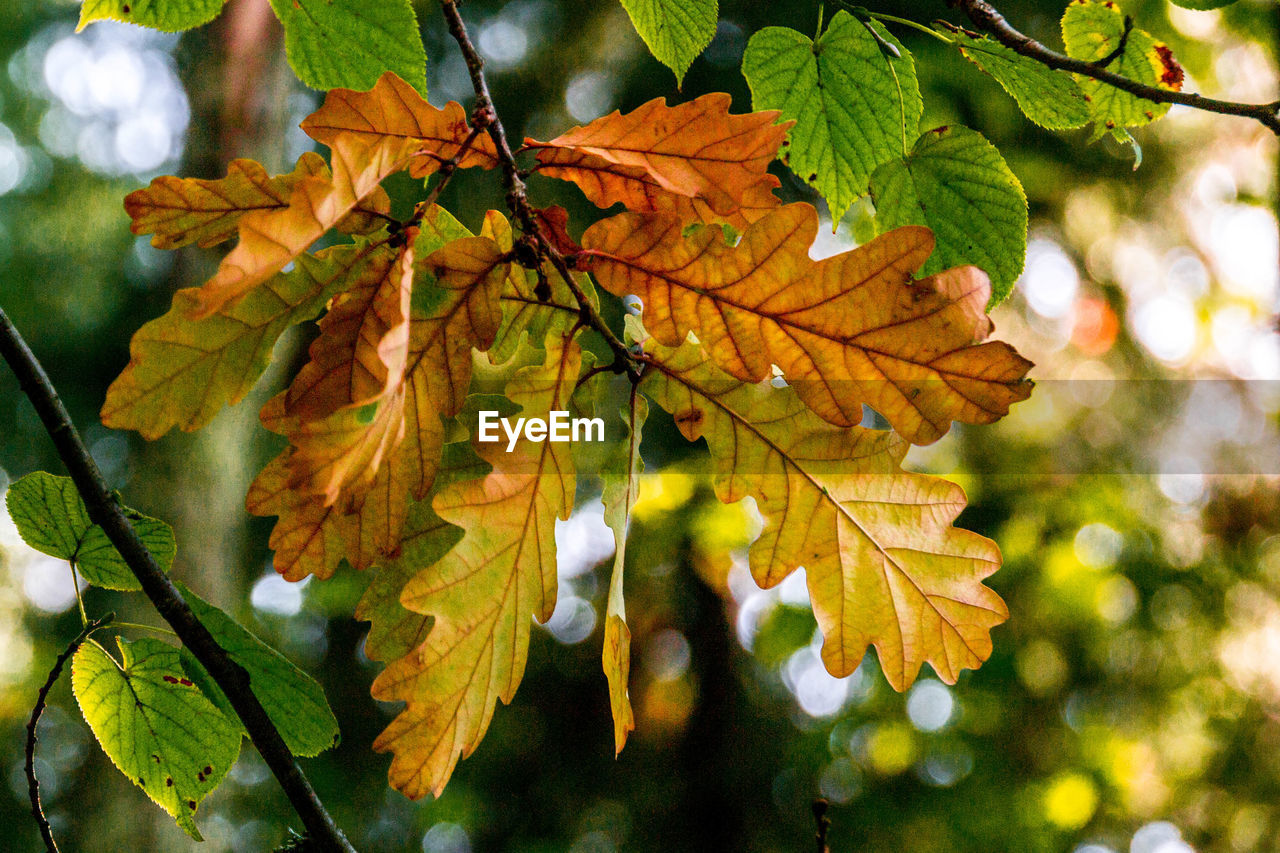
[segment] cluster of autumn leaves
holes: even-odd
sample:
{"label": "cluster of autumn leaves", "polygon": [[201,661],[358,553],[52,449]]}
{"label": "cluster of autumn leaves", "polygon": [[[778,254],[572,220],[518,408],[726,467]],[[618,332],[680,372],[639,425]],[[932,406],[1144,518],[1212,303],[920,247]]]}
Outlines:
{"label": "cluster of autumn leaves", "polygon": [[[755,498],[766,525],[749,553],[756,581],[770,586],[804,566],[830,672],[847,676],[874,644],[887,679],[902,690],[926,661],[948,682],[990,655],[990,629],[1008,616],[1004,603],[981,582],[999,566],[996,544],[951,525],[966,501],[958,486],[899,467],[908,445],[936,441],[954,422],[991,423],[1029,393],[1028,362],[1003,342],[989,342],[988,277],[970,266],[914,281],[934,246],[927,228],[901,227],[855,250],[818,262],[808,256],[819,218],[810,204],[780,204],[769,168],[790,128],[773,112],[731,115],[728,95],[712,94],[674,107],[657,99],[626,115],[615,113],[547,142],[527,140],[539,174],[574,182],[596,206],[628,208],[593,225],[574,244],[558,208],[537,214],[575,270],[572,288],[549,262],[534,270],[519,263],[512,224],[493,210],[475,235],[439,206],[420,207],[406,224],[392,220],[382,180],[400,170],[423,179],[444,168],[496,168],[502,164],[490,136],[474,132],[461,105],[434,108],[406,83],[387,73],[369,93],[335,89],[302,127],[331,150],[330,165],[307,153],[291,173],[270,177],[253,161],[235,161],[221,180],[161,178],[126,199],[134,230],[164,249],[240,240],[205,285],[176,293],[172,309],[135,334],[129,365],[108,391],[103,423],[157,438],[173,427],[194,430],[251,390],[287,327],[323,315],[305,367],[260,412],[264,426],[288,438],[288,447],[257,476],[246,499],[250,512],[279,517],[270,540],[277,568],[286,578],[329,577],[343,560],[372,574],[356,615],[372,622],[366,652],[388,665],[372,686],[375,698],[406,703],[375,746],[393,752],[391,783],[413,798],[442,790],[459,758],[478,746],[499,699],[509,702],[525,670],[532,617],[548,620],[556,602],[555,524],[575,506],[579,475],[570,443],[473,443],[476,389],[501,390],[508,410],[529,418],[592,406],[594,384],[612,381],[583,347],[579,299],[597,300],[596,288],[642,300],[644,320],[629,317],[625,334],[642,374],[624,421],[611,422],[618,458],[604,473],[606,516],[619,542],[603,651],[619,750],[633,724],[626,688],[629,653],[620,579],[629,511],[638,494],[640,432],[649,399],[669,412],[688,439],[706,438],[721,499]],[[861,428],[864,404],[886,417],[893,430]],[[350,238],[312,254],[309,247],[335,229]]]}

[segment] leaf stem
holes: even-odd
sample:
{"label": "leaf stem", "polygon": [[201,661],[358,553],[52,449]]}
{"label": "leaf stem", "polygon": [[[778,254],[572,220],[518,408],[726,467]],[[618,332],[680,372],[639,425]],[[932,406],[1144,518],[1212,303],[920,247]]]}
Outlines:
{"label": "leaf stem", "polygon": [[889,14],[867,10],[866,15],[882,22],[893,23],[910,28],[931,36],[948,45],[954,44],[954,40],[928,26],[912,20]]}
{"label": "leaf stem", "polygon": [[48,853],[58,853],[58,848],[49,823],[43,809],[35,767],[35,753],[38,743],[37,729],[39,721],[47,705],[48,695],[58,679],[66,663],[93,632],[105,626],[114,619],[114,613],[108,613],[98,619],[84,623],[81,630],[57,658],[38,694],[37,699],[27,724],[24,769],[28,783],[28,791],[33,816],[38,824],[41,835]]}
{"label": "leaf stem", "polygon": [[1213,113],[1249,118],[1257,121],[1280,137],[1280,101],[1264,103],[1240,103],[1209,98],[1199,94],[1171,90],[1143,84],[1100,67],[1094,63],[1078,60],[1052,50],[1013,27],[1002,14],[986,0],[947,0],[947,5],[960,8],[977,28],[992,36],[995,40],[1018,53],[1052,69],[1066,71],[1094,79],[1141,98],[1158,103],[1178,104]]}
{"label": "leaf stem", "polygon": [[170,629],[159,626],[155,626],[138,623],[115,621],[110,627],[114,629],[133,629],[149,631],[173,636],[177,636],[175,632]]}
{"label": "leaf stem", "polygon": [[73,590],[74,591],[82,627],[88,626],[89,622],[84,604],[83,599],[79,585],[77,572],[74,559],[68,562],[71,574]]}
{"label": "leaf stem", "polygon": [[216,642],[138,536],[84,444],[59,396],[41,365],[5,312],[0,308],[0,354],[8,364],[45,427],[84,502],[91,521],[101,527],[133,573],[153,605],[222,690],[319,849],[356,853],[315,793],[289,748],[250,688],[248,674]]}
{"label": "leaf stem", "polygon": [[613,352],[615,359],[635,384],[640,380],[640,367],[629,350],[608,325],[572,274],[567,258],[559,252],[539,224],[528,199],[526,187],[501,120],[497,113],[483,69],[484,63],[471,40],[457,6],[457,0],[441,0],[441,7],[451,34],[458,44],[468,69],[476,99],[473,114],[487,117],[485,128],[493,141],[502,167],[507,206],[526,237],[532,241],[532,248],[538,257],[547,261],[563,279],[576,300],[583,323],[598,333]]}

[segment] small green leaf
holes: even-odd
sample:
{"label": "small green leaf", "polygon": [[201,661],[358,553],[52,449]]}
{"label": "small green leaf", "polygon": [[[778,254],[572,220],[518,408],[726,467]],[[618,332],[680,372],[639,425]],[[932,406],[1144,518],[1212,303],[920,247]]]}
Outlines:
{"label": "small green leaf", "polygon": [[[923,108],[912,57],[878,22],[865,23],[841,10],[816,42],[790,28],[766,27],[752,36],[743,58],[743,72],[752,91],[754,109],[780,109],[783,119],[796,120],[781,158],[794,172],[824,195],[837,222],[858,197],[866,192],[870,177],[878,165],[907,153],[909,142],[916,137]],[[903,55],[895,60],[884,52],[868,27]]]}
{"label": "small green leaf", "polygon": [[218,786],[238,756],[241,738],[238,726],[214,706],[182,670],[177,649],[153,638],[131,642],[117,639],[122,658],[119,663],[93,641],[83,644],[73,659],[73,690],[83,715],[106,754],[121,771],[176,820],[193,839],[202,840],[193,818],[200,801]]}
{"label": "small green leaf", "polygon": [[974,37],[962,31],[952,35],[963,55],[996,80],[1015,100],[1026,117],[1040,126],[1053,130],[1073,129],[1087,124],[1091,116],[1088,102],[1083,91],[1071,75],[1048,68],[987,37]]}
{"label": "small green leaf", "polygon": [[[57,476],[44,472],[34,472],[12,484],[6,496],[6,505],[20,535],[29,546],[45,554],[73,562],[88,583],[99,587],[125,591],[142,589],[127,564],[101,528],[91,522],[84,504],[70,478]],[[176,549],[173,531],[167,523],[122,507],[142,542],[147,547],[163,570],[169,571]]]}
{"label": "small green leaf", "polygon": [[426,57],[412,4],[406,0],[271,0],[271,5],[284,27],[287,59],[300,80],[314,89],[345,88],[362,91],[370,90],[384,71],[391,70],[426,97],[425,65]]}
{"label": "small green leaf", "polygon": [[[1062,19],[1061,25],[1067,55],[1088,62],[1105,63],[1106,69],[1144,85],[1175,90],[1181,87],[1183,71],[1168,48],[1143,30],[1134,27],[1115,3],[1090,0],[1072,0]],[[1164,116],[1171,106],[1143,99],[1096,80],[1081,77],[1080,86],[1089,99],[1093,118],[1103,130],[1144,125]]]}
{"label": "small green leaf", "polygon": [[[336,745],[339,739],[338,724],[318,683],[280,654],[240,625],[223,611],[209,604],[179,583],[179,589],[195,614],[231,658],[248,672],[252,690],[291,751],[300,756],[314,756]],[[181,666],[189,678],[238,726],[238,718],[225,696],[192,653],[184,647],[181,654]]]}
{"label": "small green leaf", "polygon": [[84,0],[77,28],[77,33],[89,24],[99,20],[111,20],[134,24],[167,32],[178,32],[202,25],[214,19],[220,12],[226,0]]}
{"label": "small green leaf", "polygon": [[1193,10],[1209,10],[1222,8],[1237,2],[1237,0],[1170,0],[1174,5]]}
{"label": "small green leaf", "polygon": [[980,134],[965,127],[942,127],[922,135],[907,158],[888,163],[877,170],[871,185],[881,232],[905,225],[925,225],[933,230],[938,244],[922,271],[926,276],[954,266],[973,264],[987,272],[992,282],[991,307],[1006,299],[1025,263],[1028,211],[1024,190],[997,150]]}
{"label": "small green leaf", "polygon": [[718,13],[718,0],[620,0],[637,31],[655,57],[674,72],[679,86],[692,62],[710,43],[716,32]]}

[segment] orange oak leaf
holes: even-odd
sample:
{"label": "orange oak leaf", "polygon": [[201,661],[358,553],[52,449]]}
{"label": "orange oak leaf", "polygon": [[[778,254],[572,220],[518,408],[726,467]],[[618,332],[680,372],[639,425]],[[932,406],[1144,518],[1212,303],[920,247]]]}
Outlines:
{"label": "orange oak leaf", "polygon": [[[465,529],[462,540],[432,566],[422,569],[405,585],[400,601],[409,611],[434,616],[434,624],[421,645],[389,665],[373,684],[376,699],[407,702],[406,707],[376,739],[375,750],[394,752],[389,775],[392,785],[413,799],[442,791],[459,758],[475,749],[488,728],[497,701],[510,702],[521,679],[527,658],[532,615],[545,622],[554,610],[556,594],[555,521],[567,518],[573,505],[576,477],[570,444],[521,440],[511,453],[497,443],[476,443],[478,453],[493,469],[485,478],[453,484],[436,494],[432,506],[441,519]],[[545,363],[517,371],[506,392],[525,417],[546,417],[551,410],[567,410],[582,363],[579,348],[571,339],[548,340]]]}
{"label": "orange oak leaf", "polygon": [[[194,243],[205,249],[235,236],[241,217],[248,212],[287,208],[293,190],[302,179],[315,176],[325,179],[329,177],[328,167],[317,153],[305,151],[292,172],[271,177],[255,160],[239,159],[231,161],[226,178],[211,180],[164,176],[153,179],[150,185],[126,195],[124,206],[131,219],[131,231],[137,235],[153,234],[152,246],[162,249],[174,249]],[[367,233],[378,228],[383,221],[377,214],[389,214],[390,200],[381,189],[363,202],[359,207],[335,226],[349,233]]]}
{"label": "orange oak leaf", "polygon": [[[361,92],[345,89],[332,89],[321,108],[302,122],[302,129],[317,141],[331,146],[340,135],[358,135],[373,141],[389,138],[413,140],[419,150],[409,163],[410,174],[417,178],[427,177],[459,153],[471,130],[466,112],[460,104],[450,101],[442,110],[432,106],[416,90],[389,70],[384,73],[369,92]],[[499,163],[493,141],[486,133],[478,133],[459,160],[458,167],[495,168]]]}
{"label": "orange oak leaf", "polygon": [[683,221],[727,222],[741,229],[779,203],[772,191],[780,182],[767,171],[792,123],[775,124],[780,114],[774,110],[731,116],[729,94],[713,93],[670,108],[663,99],[656,99],[623,116],[617,111],[547,142],[526,139],[526,146],[537,151],[540,174],[575,182],[592,202],[604,209],[620,201],[634,211],[670,213]]}
{"label": "orange oak leaf", "polygon": [[233,302],[286,267],[329,230],[345,219],[361,202],[381,192],[380,182],[389,175],[402,169],[417,149],[415,141],[389,137],[370,139],[339,134],[332,142],[332,177],[312,176],[298,181],[287,207],[243,214],[239,223],[240,242],[222,261],[215,275],[200,288],[198,310],[192,315],[196,319],[206,317]]}
{"label": "orange oak leaf", "polygon": [[339,519],[342,511],[336,506],[326,506],[322,498],[302,493],[288,486],[291,474],[289,459],[292,449],[286,449],[261,471],[250,486],[246,499],[246,510],[255,516],[279,516],[269,538],[269,545],[274,552],[273,562],[275,570],[289,580],[297,582],[310,574],[325,580],[337,569],[346,551]]}
{"label": "orange oak leaf", "polygon": [[803,565],[814,612],[825,638],[822,655],[828,671],[840,678],[856,670],[869,644],[876,647],[886,679],[900,692],[911,684],[923,663],[929,662],[942,680],[953,684],[962,669],[978,667],[992,652],[990,629],[1008,619],[1008,609],[998,595],[980,582],[998,569],[1001,554],[993,541],[951,525],[967,501],[959,486],[938,478],[903,472],[899,466],[909,445],[893,432],[831,426],[808,411],[791,388],[744,384],[715,367],[704,347],[688,341],[675,350],[650,341],[647,348],[649,368],[640,388],[670,412],[687,439],[705,438],[713,460],[717,497],[730,504],[750,495],[765,519],[765,528],[748,553],[753,576],[762,587],[772,587]]}
{"label": "orange oak leaf", "polygon": [[267,366],[277,339],[288,327],[311,319],[319,314],[327,300],[367,274],[370,268],[381,268],[390,253],[384,237],[326,249],[314,256],[300,255],[294,270],[276,275],[248,292],[242,299],[199,321],[190,318],[197,305],[199,290],[193,287],[176,292],[170,312],[144,325],[132,338],[129,364],[109,388],[100,414],[104,424],[116,429],[135,429],[152,441],[176,426],[188,432],[207,424],[224,405],[237,403],[249,392]]}
{"label": "orange oak leaf", "polygon": [[776,364],[810,409],[835,425],[859,424],[864,403],[873,407],[912,443],[927,444],[944,435],[952,421],[987,424],[1007,414],[1010,404],[1027,398],[1032,385],[1024,378],[1031,365],[1004,342],[981,343],[994,328],[985,312],[990,286],[985,274],[973,267],[953,269],[917,282],[911,278],[933,251],[933,234],[923,227],[906,227],[884,234],[865,246],[815,263],[807,255],[819,225],[813,206],[799,202],[775,210],[746,230],[737,246],[728,245],[720,228],[707,227],[683,237],[681,222],[671,217],[626,213],[594,224],[582,241],[599,284],[616,295],[636,294],[644,303],[644,320],[654,338],[674,347],[694,330],[718,365],[742,381],[761,382]]}

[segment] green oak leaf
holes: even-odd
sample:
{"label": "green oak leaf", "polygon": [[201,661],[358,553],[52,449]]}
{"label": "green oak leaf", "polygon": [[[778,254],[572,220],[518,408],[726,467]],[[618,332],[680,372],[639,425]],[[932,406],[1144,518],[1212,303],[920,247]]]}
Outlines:
{"label": "green oak leaf", "polygon": [[76,32],[84,29],[88,24],[101,20],[111,20],[134,24],[166,32],[178,32],[202,25],[214,19],[220,12],[226,0],[84,0]]}
{"label": "green oak leaf", "polygon": [[1091,115],[1088,101],[1079,85],[1071,75],[1048,68],[987,37],[978,37],[962,32],[955,32],[953,37],[964,56],[995,79],[1016,102],[1026,117],[1034,123],[1051,130],[1063,130],[1081,127],[1089,122]]}
{"label": "green oak leaf", "polygon": [[[847,12],[840,11],[816,42],[790,28],[766,27],[752,36],[743,57],[743,72],[752,91],[754,109],[780,109],[783,119],[796,120],[781,158],[801,178],[816,188],[828,201],[833,221],[838,221],[857,198],[866,192],[870,177],[879,165],[904,154],[917,134],[923,108],[912,57],[878,22],[863,23]],[[868,26],[899,51],[901,58],[894,59],[885,53]]]}
{"label": "green oak leaf", "polygon": [[972,264],[986,271],[992,282],[991,307],[1006,299],[1024,266],[1027,237],[1028,209],[1024,190],[997,150],[980,134],[963,126],[942,127],[923,134],[907,157],[884,164],[872,178],[871,191],[881,232],[905,225],[925,225],[934,231],[937,246],[921,273],[930,275],[955,266]]}
{"label": "green oak leaf", "polygon": [[[1062,17],[1061,26],[1067,55],[1088,62],[1099,62],[1111,56],[1123,45],[1123,50],[1105,65],[1108,70],[1147,86],[1158,86],[1173,90],[1181,87],[1183,72],[1167,47],[1142,30],[1132,26],[1126,38],[1126,16],[1115,3],[1089,0],[1073,0]],[[1096,139],[1109,130],[1144,125],[1163,117],[1170,108],[1170,104],[1159,104],[1133,95],[1096,80],[1081,77],[1080,86],[1089,99],[1093,119],[1097,122]]]}
{"label": "green oak leaf", "polygon": [[[297,755],[312,757],[338,744],[339,738],[338,723],[319,684],[278,652],[263,642],[222,611],[195,595],[181,583],[177,585],[197,617],[227,654],[249,674],[250,687],[291,751]],[[226,697],[192,653],[185,647],[181,653],[181,666],[188,677],[239,727],[239,720]]]}
{"label": "green oak leaf", "polygon": [[425,65],[426,57],[411,0],[270,0],[272,8],[284,27],[287,58],[299,79],[308,86],[321,90],[344,88],[365,91],[370,90],[384,71],[391,70],[426,97]]}
{"label": "green oak leaf", "polygon": [[239,755],[241,736],[237,723],[219,711],[181,669],[178,649],[154,638],[129,642],[119,637],[120,662],[93,641],[83,644],[73,658],[72,689],[84,716],[102,748],[118,769],[175,819],[193,839],[202,840],[193,818],[200,801],[217,787]]}
{"label": "green oak leaf", "polygon": [[[105,531],[90,520],[86,508],[71,479],[39,471],[25,476],[11,485],[6,496],[6,505],[22,539],[35,550],[71,562],[88,583],[99,587],[124,591],[134,591],[142,588],[124,559],[107,537]],[[171,526],[123,506],[124,513],[159,566],[167,572],[177,551]]]}
{"label": "green oak leaf", "polygon": [[679,86],[692,62],[710,43],[716,32],[718,16],[718,0],[620,0],[637,31],[655,57],[674,72]]}

